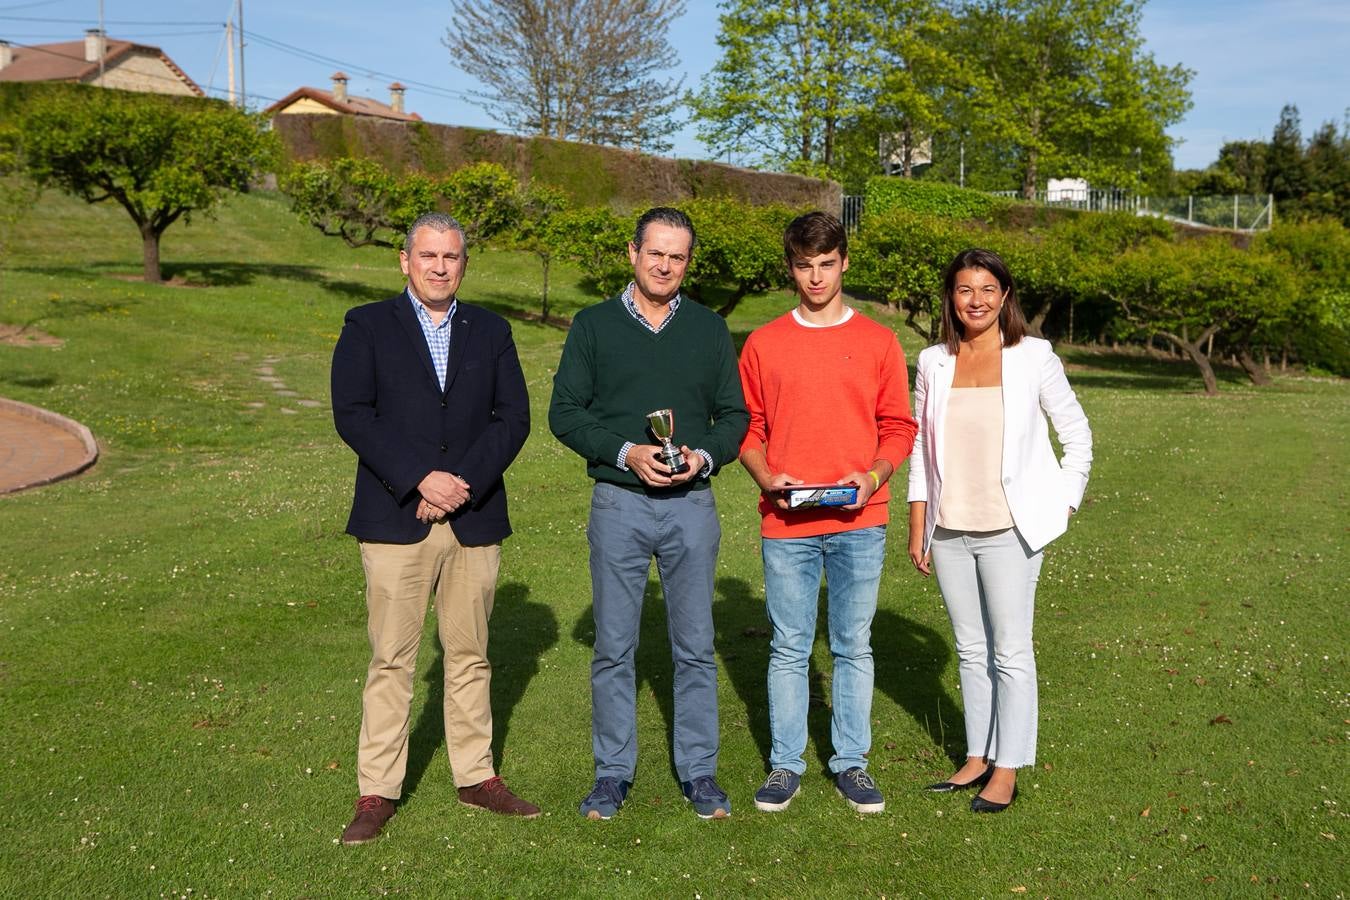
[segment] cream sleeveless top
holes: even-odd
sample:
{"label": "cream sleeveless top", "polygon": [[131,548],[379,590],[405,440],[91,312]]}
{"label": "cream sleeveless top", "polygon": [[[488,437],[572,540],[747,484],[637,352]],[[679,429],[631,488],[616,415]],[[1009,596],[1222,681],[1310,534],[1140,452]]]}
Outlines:
{"label": "cream sleeveless top", "polygon": [[957,531],[986,532],[1006,529],[1014,525],[1001,482],[1003,421],[1002,390],[1000,386],[951,388],[944,425],[942,488],[936,523],[944,528]]}

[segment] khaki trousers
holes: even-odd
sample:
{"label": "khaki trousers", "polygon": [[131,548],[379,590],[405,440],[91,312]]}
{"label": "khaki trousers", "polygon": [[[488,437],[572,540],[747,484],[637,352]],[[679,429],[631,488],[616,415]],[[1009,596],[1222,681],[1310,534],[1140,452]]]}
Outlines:
{"label": "khaki trousers", "polygon": [[438,522],[423,541],[408,545],[362,541],[360,546],[367,587],[368,629],[372,654],[363,695],[363,714],[358,751],[358,779],[360,794],[399,799],[407,767],[410,709],[416,660],[430,595],[434,593],[439,637],[444,653],[443,713],[448,755],[456,787],[475,785],[495,775],[491,749],[490,665],[487,657],[488,631],[500,561],[501,544],[476,547],[461,546],[447,522]]}

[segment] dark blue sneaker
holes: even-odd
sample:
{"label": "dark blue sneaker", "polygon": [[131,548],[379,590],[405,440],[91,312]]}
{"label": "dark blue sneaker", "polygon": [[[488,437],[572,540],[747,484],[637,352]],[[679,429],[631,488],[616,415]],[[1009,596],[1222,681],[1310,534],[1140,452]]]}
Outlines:
{"label": "dark blue sneaker", "polygon": [[771,771],[762,787],[756,793],[754,798],[756,809],[767,812],[783,811],[800,792],[800,775],[790,770],[779,768]]}
{"label": "dark blue sneaker", "polygon": [[884,798],[871,777],[865,770],[859,767],[852,767],[836,775],[836,787],[851,808],[860,813],[878,813],[884,810]]}
{"label": "dark blue sneaker", "polygon": [[579,810],[583,817],[594,820],[608,820],[622,807],[631,784],[614,777],[605,776],[597,778],[591,791],[581,803]]}
{"label": "dark blue sneaker", "polygon": [[731,810],[731,804],[726,794],[718,785],[713,776],[702,776],[687,782],[682,782],[682,788],[685,798],[692,803],[697,814],[704,819],[720,819],[729,817]]}

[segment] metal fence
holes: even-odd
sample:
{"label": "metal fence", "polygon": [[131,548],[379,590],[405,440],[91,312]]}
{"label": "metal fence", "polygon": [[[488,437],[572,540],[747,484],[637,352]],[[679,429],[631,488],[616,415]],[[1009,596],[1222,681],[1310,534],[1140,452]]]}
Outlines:
{"label": "metal fence", "polygon": [[1182,197],[1145,198],[1140,212],[1191,225],[1247,231],[1269,230],[1273,225],[1274,211],[1273,195],[1194,196]]}
{"label": "metal fence", "polygon": [[[1140,207],[1141,197],[1125,191],[1116,189],[1061,188],[1053,191],[1035,191],[1034,202],[1056,207],[1101,212],[1134,211]],[[1017,199],[1023,199],[1022,191],[996,191],[991,193],[995,196]]]}
{"label": "metal fence", "polygon": [[[1034,201],[1048,206],[1098,212],[1128,211],[1141,215],[1150,215],[1189,225],[1247,231],[1269,230],[1273,225],[1275,209],[1272,195],[1214,195],[1170,197],[1146,197],[1118,190],[1076,189],[1062,189],[1053,192],[1037,191]],[[856,195],[844,195],[841,219],[849,232],[857,231],[862,218],[864,197]],[[991,192],[994,196],[1022,199],[1021,191]]]}
{"label": "metal fence", "polygon": [[864,197],[860,195],[844,195],[842,205],[842,221],[847,231],[851,233],[857,230],[860,224],[863,211]]}

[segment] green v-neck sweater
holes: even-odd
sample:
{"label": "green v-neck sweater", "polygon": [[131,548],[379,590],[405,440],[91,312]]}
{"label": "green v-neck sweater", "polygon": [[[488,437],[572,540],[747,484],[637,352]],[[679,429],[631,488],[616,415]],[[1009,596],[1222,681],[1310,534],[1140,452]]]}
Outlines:
{"label": "green v-neck sweater", "polygon": [[[674,444],[707,451],[717,468],[736,458],[748,421],[733,343],[723,318],[687,297],[659,333],[653,333],[635,320],[618,297],[584,309],[573,320],[557,370],[549,413],[549,428],[559,440],[586,460],[590,477],[629,488],[644,487],[634,472],[617,468],[617,457],[625,442],[657,444],[647,428],[646,413],[663,408],[674,409]],[[706,488],[706,479],[696,477],[689,487]]]}

